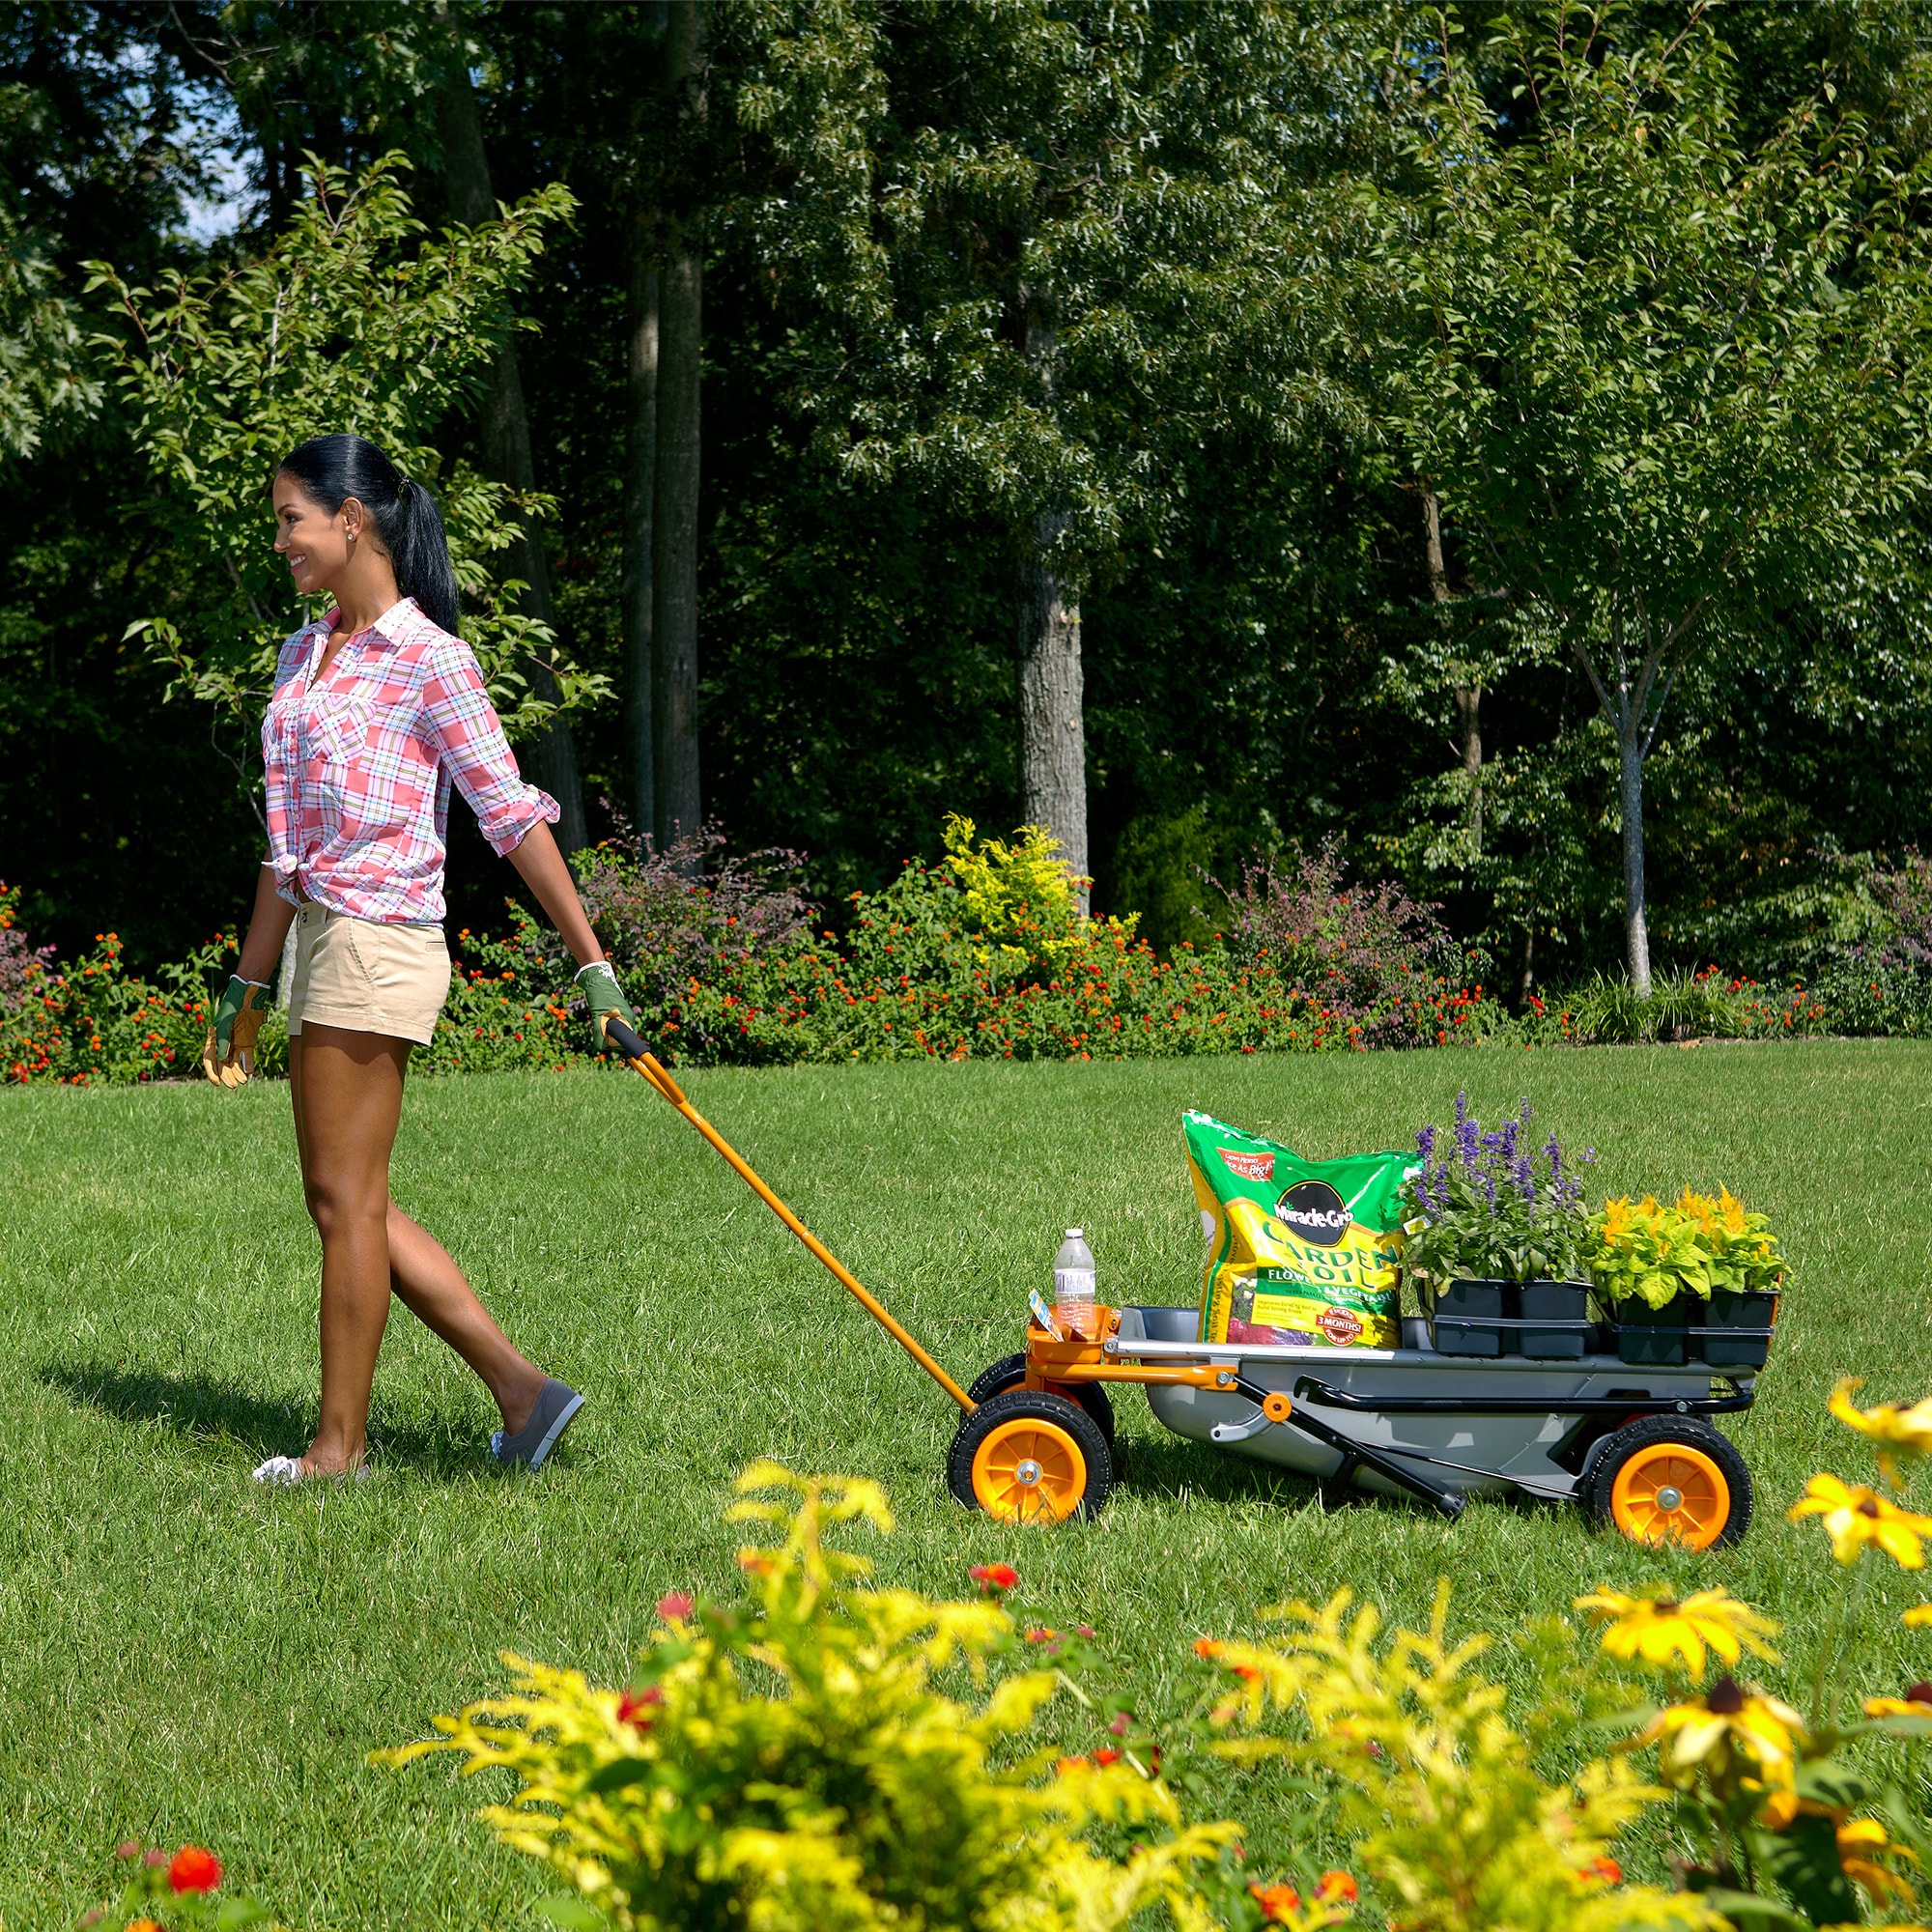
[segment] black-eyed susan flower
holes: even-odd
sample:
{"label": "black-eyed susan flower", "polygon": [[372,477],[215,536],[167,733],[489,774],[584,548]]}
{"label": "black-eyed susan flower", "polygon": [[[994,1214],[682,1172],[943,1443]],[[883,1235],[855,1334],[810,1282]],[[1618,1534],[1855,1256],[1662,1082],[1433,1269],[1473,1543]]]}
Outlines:
{"label": "black-eyed susan flower", "polygon": [[1900,1482],[1897,1465],[1900,1459],[1908,1461],[1932,1453],[1932,1398],[1923,1399],[1906,1409],[1884,1404],[1862,1411],[1850,1399],[1862,1384],[1862,1378],[1841,1378],[1829,1401],[1830,1412],[1843,1424],[1873,1439],[1877,1461],[1888,1484],[1896,1489]]}
{"label": "black-eyed susan flower", "polygon": [[1865,1486],[1846,1484],[1827,1472],[1812,1476],[1804,1495],[1787,1513],[1793,1521],[1816,1514],[1832,1540],[1833,1558],[1846,1566],[1857,1562],[1867,1546],[1879,1547],[1904,1569],[1923,1568],[1922,1539],[1932,1534],[1932,1518],[1903,1510]]}
{"label": "black-eyed susan flower", "polygon": [[1855,1819],[1838,1826],[1835,1835],[1841,1867],[1847,1877],[1859,1884],[1876,1903],[1883,1904],[1892,1896],[1909,1905],[1917,1901],[1912,1886],[1898,1873],[1879,1860],[1902,1858],[1917,1863],[1916,1855],[1907,1847],[1890,1841],[1886,1827],[1876,1819]]}
{"label": "black-eyed susan flower", "polygon": [[1880,1696],[1865,1699],[1862,1707],[1866,1716],[1873,1718],[1901,1717],[1932,1718],[1932,1683],[1921,1680],[1909,1687],[1900,1698]]}
{"label": "black-eyed susan flower", "polygon": [[1679,1656],[1691,1679],[1701,1683],[1708,1652],[1715,1652],[1725,1664],[1736,1664],[1744,1649],[1775,1662],[1777,1659],[1764,1639],[1776,1633],[1778,1626],[1719,1587],[1698,1592],[1680,1600],[1660,1586],[1645,1596],[1627,1596],[1601,1586],[1595,1593],[1575,1600],[1575,1607],[1586,1610],[1604,1627],[1602,1646],[1612,1657],[1662,1665]]}
{"label": "black-eyed susan flower", "polygon": [[1792,1707],[1761,1692],[1747,1692],[1727,1675],[1718,1680],[1704,1699],[1671,1706],[1658,1713],[1634,1743],[1658,1745],[1660,1770],[1665,1781],[1681,1788],[1689,1784],[1700,1767],[1719,1785],[1737,1780],[1748,1787],[1776,1785],[1788,1788],[1793,1784],[1799,1746],[1804,1735],[1804,1720]]}

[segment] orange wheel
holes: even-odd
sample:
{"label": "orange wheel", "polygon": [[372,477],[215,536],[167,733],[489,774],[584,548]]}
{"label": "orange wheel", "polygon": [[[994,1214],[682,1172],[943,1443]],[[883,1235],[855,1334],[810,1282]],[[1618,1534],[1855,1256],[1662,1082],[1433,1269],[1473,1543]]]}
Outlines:
{"label": "orange wheel", "polygon": [[1700,1450],[1683,1443],[1659,1443],[1634,1454],[1617,1473],[1612,1486],[1611,1514],[1618,1530],[1634,1542],[1677,1543],[1693,1549],[1708,1548],[1724,1527],[1730,1512],[1729,1487],[1716,1462]]}
{"label": "orange wheel", "polygon": [[991,1397],[961,1422],[950,1456],[949,1482],[954,1495],[1002,1521],[1052,1523],[1099,1509],[1112,1481],[1111,1458],[1105,1438],[1082,1406],[1066,1398],[1020,1389]]}
{"label": "orange wheel", "polygon": [[1052,1423],[1021,1417],[997,1426],[979,1446],[972,1461],[972,1481],[976,1502],[990,1515],[1003,1520],[1064,1520],[1077,1508],[1086,1488],[1087,1463],[1069,1433]]}
{"label": "orange wheel", "polygon": [[1750,1474],[1733,1444],[1718,1431],[1695,1419],[1651,1415],[1631,1422],[1608,1438],[1591,1485],[1595,1509],[1632,1542],[1674,1545],[1697,1551],[1734,1544],[1742,1538],[1752,1515]]}

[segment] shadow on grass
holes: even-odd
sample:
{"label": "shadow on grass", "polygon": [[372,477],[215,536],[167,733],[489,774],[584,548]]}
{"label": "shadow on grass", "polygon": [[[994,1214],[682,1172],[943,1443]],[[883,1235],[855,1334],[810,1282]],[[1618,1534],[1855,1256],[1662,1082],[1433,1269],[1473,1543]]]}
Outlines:
{"label": "shadow on grass", "polygon": [[[156,1424],[195,1439],[238,1445],[251,1457],[298,1453],[312,1436],[316,1414],[311,1401],[257,1395],[240,1383],[200,1373],[179,1373],[93,1362],[55,1362],[43,1365],[37,1378],[73,1400],[121,1422]],[[368,1434],[373,1462],[411,1465],[425,1474],[444,1477],[472,1476],[491,1463],[487,1442],[473,1426],[384,1417],[380,1397],[372,1408]]]}

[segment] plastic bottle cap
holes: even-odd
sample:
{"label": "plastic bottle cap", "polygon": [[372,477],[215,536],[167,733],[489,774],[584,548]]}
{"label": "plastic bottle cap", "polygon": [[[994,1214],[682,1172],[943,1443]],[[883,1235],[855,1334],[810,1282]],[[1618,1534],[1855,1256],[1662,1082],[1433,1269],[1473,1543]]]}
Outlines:
{"label": "plastic bottle cap", "polygon": [[1082,1228],[1074,1227],[1065,1230],[1065,1237],[1070,1238],[1084,1238]]}

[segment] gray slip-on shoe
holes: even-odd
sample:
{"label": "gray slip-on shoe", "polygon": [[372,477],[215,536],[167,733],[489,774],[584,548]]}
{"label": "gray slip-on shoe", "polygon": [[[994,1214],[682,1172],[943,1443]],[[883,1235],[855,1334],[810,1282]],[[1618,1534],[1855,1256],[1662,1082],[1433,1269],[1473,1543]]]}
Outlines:
{"label": "gray slip-on shoe", "polygon": [[532,1470],[540,1468],[584,1402],[582,1397],[564,1383],[552,1378],[545,1383],[527,1424],[512,1437],[500,1430],[492,1433],[491,1447],[498,1463],[526,1466]]}

